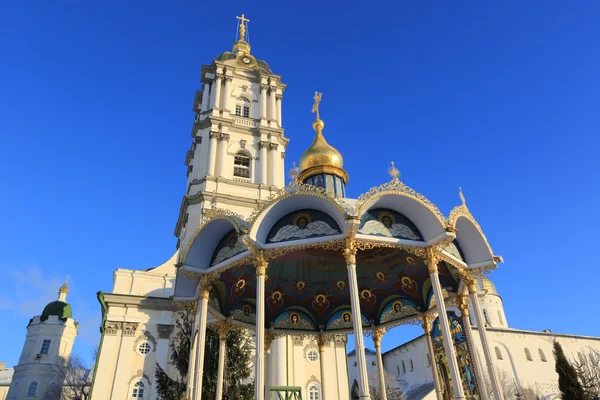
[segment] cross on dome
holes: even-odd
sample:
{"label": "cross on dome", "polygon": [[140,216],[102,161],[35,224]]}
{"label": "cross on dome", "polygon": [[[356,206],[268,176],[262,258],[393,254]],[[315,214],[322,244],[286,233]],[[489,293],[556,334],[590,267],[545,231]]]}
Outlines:
{"label": "cross on dome", "polygon": [[236,20],[237,19],[241,21],[239,28],[239,40],[241,41],[245,41],[245,33],[246,27],[245,22],[250,22],[250,20],[246,18],[244,14],[242,14],[240,18],[240,16],[236,16]]}

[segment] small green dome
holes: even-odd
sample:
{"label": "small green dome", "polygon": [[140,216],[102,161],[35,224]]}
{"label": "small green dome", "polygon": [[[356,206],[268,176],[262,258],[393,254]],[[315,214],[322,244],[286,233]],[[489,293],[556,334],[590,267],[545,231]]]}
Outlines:
{"label": "small green dome", "polygon": [[65,302],[56,300],[50,303],[45,307],[40,317],[41,321],[47,320],[49,316],[53,315],[58,317],[61,321],[65,322],[68,318],[72,318],[72,310],[71,305]]}

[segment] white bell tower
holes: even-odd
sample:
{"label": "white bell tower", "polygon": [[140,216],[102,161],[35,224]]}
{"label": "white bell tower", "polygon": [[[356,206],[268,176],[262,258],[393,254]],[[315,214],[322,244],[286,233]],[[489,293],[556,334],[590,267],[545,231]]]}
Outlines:
{"label": "white bell tower", "polygon": [[255,58],[246,39],[246,32],[248,20],[243,14],[239,19],[239,35],[231,52],[225,52],[215,58],[211,65],[203,65],[201,71],[202,91],[197,91],[192,108],[196,114],[191,133],[193,140],[192,145],[186,156],[185,162],[188,167],[188,178],[187,189],[181,205],[175,234],[179,239],[178,245],[182,244],[200,222],[203,208],[218,207],[228,209],[246,217],[257,204],[285,185],[284,165],[285,150],[289,140],[283,135],[281,102],[286,85],[281,82],[281,77],[273,73],[266,62]]}

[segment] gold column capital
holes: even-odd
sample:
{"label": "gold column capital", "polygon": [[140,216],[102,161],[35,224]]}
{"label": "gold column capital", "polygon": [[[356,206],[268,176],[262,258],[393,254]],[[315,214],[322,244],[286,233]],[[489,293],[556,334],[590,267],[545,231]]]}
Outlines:
{"label": "gold column capital", "polygon": [[265,334],[264,343],[265,341],[265,349],[266,351],[270,351],[271,349],[271,344],[272,342],[276,337],[275,333],[272,331],[266,331]]}
{"label": "gold column capital", "polygon": [[225,340],[230,329],[230,323],[227,321],[219,321],[217,324],[217,328],[219,333],[219,337],[221,340]]}
{"label": "gold column capital", "polygon": [[268,262],[262,250],[259,250],[256,256],[255,261],[256,275],[259,276],[266,275],[266,270],[268,266]]}
{"label": "gold column capital", "polygon": [[432,328],[432,323],[434,319],[432,315],[426,314],[422,316],[422,327],[424,330],[426,334],[430,334],[430,332]]}
{"label": "gold column capital", "polygon": [[329,338],[328,340],[325,335],[321,334],[320,334],[318,335],[317,336],[317,342],[320,354],[324,352],[325,345],[329,342]]}
{"label": "gold column capital", "polygon": [[473,277],[469,276],[466,276],[464,279],[467,287],[470,294],[477,293],[478,293],[478,289],[477,286],[476,281]]}
{"label": "gold column capital", "polygon": [[383,337],[386,332],[386,330],[381,328],[377,328],[373,330],[373,334],[372,339],[376,348],[379,348],[381,344],[381,341]]}
{"label": "gold column capital", "polygon": [[343,251],[344,256],[348,265],[352,264],[356,265],[356,258],[357,250],[355,246],[355,242],[352,239],[348,238],[345,241],[345,247]]}
{"label": "gold column capital", "polygon": [[440,259],[433,247],[428,247],[426,250],[426,256],[424,260],[425,265],[426,264],[428,271],[429,274],[436,273],[438,272],[438,265],[440,261]]}
{"label": "gold column capital", "polygon": [[464,294],[462,294],[458,296],[458,307],[461,313],[461,316],[464,318],[469,316],[468,304],[468,296]]}
{"label": "gold column capital", "polygon": [[217,279],[220,274],[216,273],[218,274],[212,274],[202,275],[199,280],[199,287],[200,297],[203,299],[208,299],[210,295],[210,291],[212,287],[213,282],[217,280]]}

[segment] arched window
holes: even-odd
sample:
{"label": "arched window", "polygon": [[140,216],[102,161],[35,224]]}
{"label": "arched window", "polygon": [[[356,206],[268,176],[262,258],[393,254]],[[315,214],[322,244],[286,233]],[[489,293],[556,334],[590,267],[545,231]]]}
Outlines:
{"label": "arched window", "polygon": [[312,384],[309,388],[309,400],[318,400],[320,399],[319,392],[319,388],[316,384]]}
{"label": "arched window", "polygon": [[353,366],[354,364],[355,368],[357,366],[357,362],[354,362]]}
{"label": "arched window", "polygon": [[405,374],[406,374],[406,369],[405,362],[406,361],[402,360],[402,373]]}
{"label": "arched window", "polygon": [[427,353],[427,367],[430,367],[431,365],[431,359],[429,353]]}
{"label": "arched window", "polygon": [[397,374],[399,377],[400,373],[400,367],[401,366],[397,365]]}
{"label": "arched window", "polygon": [[44,354],[44,355],[48,354],[51,342],[51,340],[49,339],[44,339],[40,350],[40,354]]}
{"label": "arched window", "polygon": [[501,351],[499,347],[495,347],[495,351],[497,359],[499,360],[503,360],[503,357]]}
{"label": "arched window", "polygon": [[35,381],[34,381],[30,383],[30,384],[27,391],[27,396],[35,396],[37,391],[38,385],[39,384]]}
{"label": "arched window", "polygon": [[144,392],[145,386],[143,382],[139,381],[134,384],[134,385],[132,389],[131,396],[131,398],[142,399],[144,398]]}
{"label": "arched window", "polygon": [[484,319],[486,324],[491,326],[487,311],[486,309],[483,309],[483,313]]}
{"label": "arched window", "polygon": [[547,362],[546,356],[545,355],[542,349],[540,348],[539,347],[538,352],[539,356],[541,361],[543,362]]}
{"label": "arched window", "polygon": [[234,161],[234,176],[239,177],[246,178],[250,178],[250,158],[246,154],[242,152],[238,152],[235,156]]}
{"label": "arched window", "polygon": [[236,100],[235,113],[238,116],[242,116],[247,118],[250,117],[250,101],[246,98],[242,96],[238,96]]}
{"label": "arched window", "polygon": [[502,319],[502,314],[500,310],[498,310],[497,313],[498,313],[498,317],[500,324],[504,324],[503,317]]}
{"label": "arched window", "polygon": [[410,367],[410,371],[414,371],[414,366],[413,361],[411,358],[409,361]]}
{"label": "arched window", "polygon": [[528,348],[525,348],[524,350],[526,357],[528,361],[533,361],[531,354]]}

